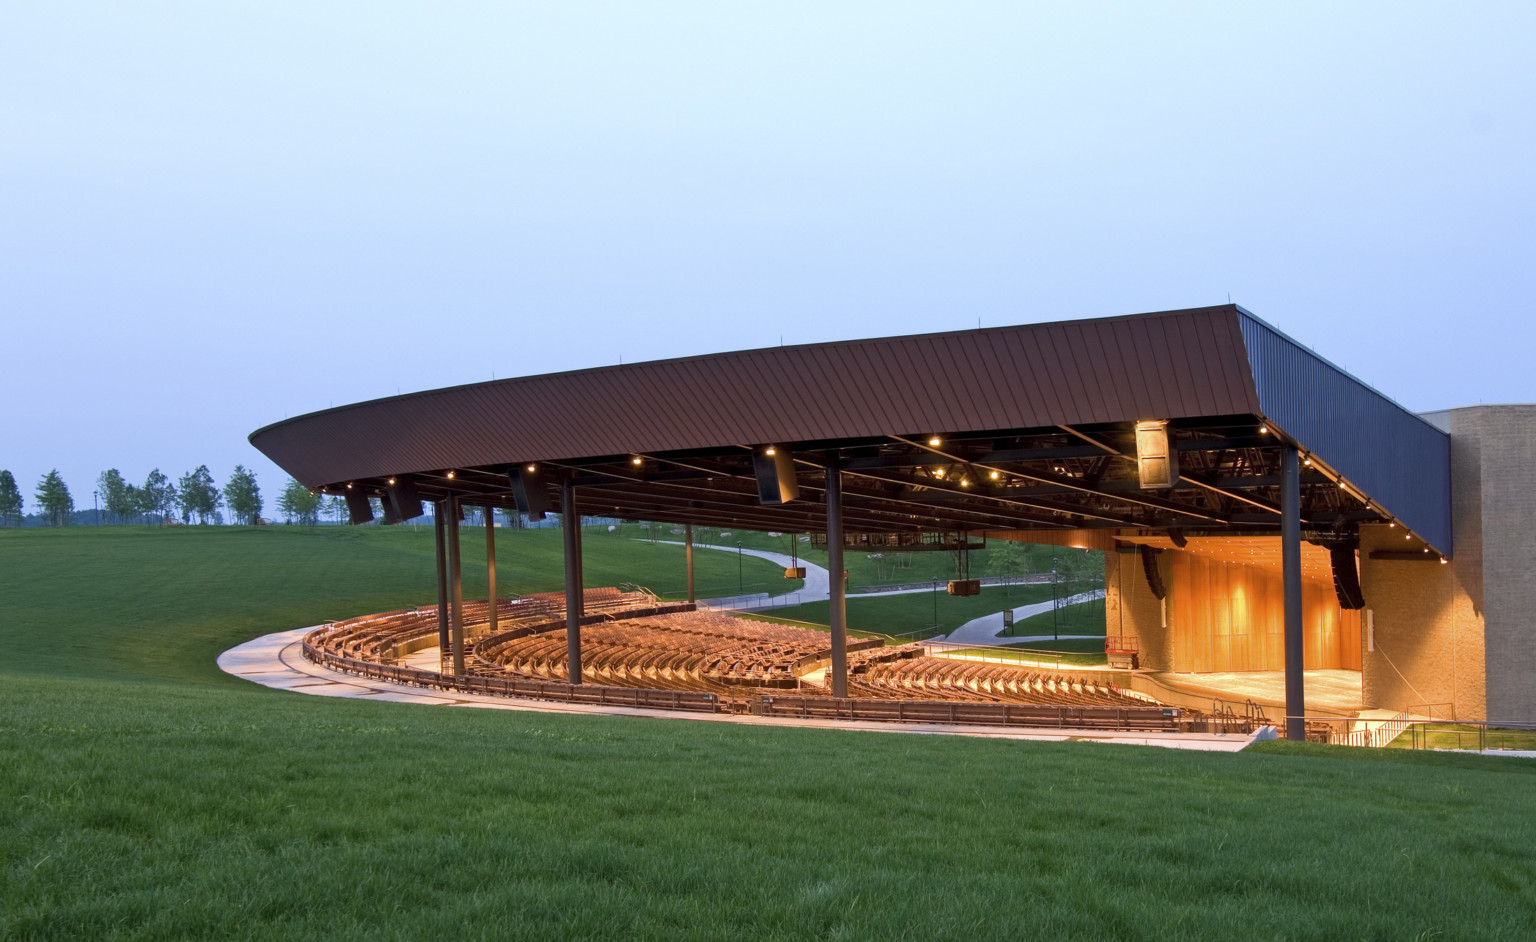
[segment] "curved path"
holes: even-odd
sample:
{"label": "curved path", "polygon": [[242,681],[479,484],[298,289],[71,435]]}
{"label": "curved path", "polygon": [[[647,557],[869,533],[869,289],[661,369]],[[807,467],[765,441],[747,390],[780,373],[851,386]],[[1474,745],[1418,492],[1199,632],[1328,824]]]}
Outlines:
{"label": "curved path", "polygon": [[[762,593],[702,600],[706,604],[718,607],[739,607],[755,609],[790,606],[811,602],[828,600],[830,596],[830,578],[828,569],[803,559],[797,559],[788,554],[769,551],[708,544],[694,543],[695,550],[712,550],[740,554],[770,561],[784,568],[799,566],[806,568],[805,584],[800,590],[778,594]],[[656,541],[669,545],[687,545],[680,541]]]}
{"label": "curved path", "polygon": [[963,735],[984,738],[1047,741],[1090,741],[1226,752],[1239,751],[1258,738],[1273,738],[1273,734],[1233,735],[1146,733],[1113,733],[1085,730],[1008,729],[945,724],[902,724],[666,711],[498,697],[439,691],[423,692],[418,688],[363,678],[323,668],[304,659],[301,652],[302,638],[314,628],[302,628],[265,635],[225,651],[218,659],[218,665],[225,673],[269,687],[312,695],[421,704],[526,711],[682,719],[700,722],[721,722],[760,726],[787,726],[894,733]]}
{"label": "curved path", "polygon": [[[963,624],[946,636],[937,636],[929,640],[961,644],[988,645],[1009,645],[1041,640],[1050,640],[1056,636],[1012,637],[998,637],[1004,627],[1002,611],[973,619]],[[1054,603],[1050,600],[1021,606],[1013,609],[1015,623],[1029,617],[1051,611]],[[1063,604],[1074,604],[1104,597],[1103,590],[1094,590],[1066,598]],[[1103,635],[1060,635],[1062,639],[1101,637]]]}

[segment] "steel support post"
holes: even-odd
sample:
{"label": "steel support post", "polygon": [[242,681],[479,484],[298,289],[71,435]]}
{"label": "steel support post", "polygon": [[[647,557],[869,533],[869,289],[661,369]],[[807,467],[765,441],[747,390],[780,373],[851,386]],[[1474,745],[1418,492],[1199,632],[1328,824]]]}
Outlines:
{"label": "steel support post", "polygon": [[437,594],[437,615],[440,657],[440,666],[450,647],[447,562],[445,529],[446,511],[446,501],[439,500],[433,503],[435,537],[435,551]]}
{"label": "steel support post", "polygon": [[1305,740],[1304,665],[1304,648],[1301,577],[1300,502],[1299,462],[1297,449],[1288,443],[1282,446],[1281,519],[1281,550],[1283,579],[1286,722],[1286,737],[1292,740]]}
{"label": "steel support post", "polygon": [[459,516],[461,507],[459,499],[451,495],[447,500],[446,536],[448,545],[448,557],[451,613],[450,626],[453,674],[456,678],[464,675],[463,602]]}
{"label": "steel support post", "polygon": [[829,606],[831,638],[831,689],[834,697],[843,698],[847,696],[846,605],[846,584],[843,578],[844,566],[844,542],[842,512],[841,473],[834,463],[826,469],[826,527],[829,579]]}
{"label": "steel support post", "polygon": [[582,571],[580,518],[576,509],[574,472],[569,472],[561,479],[561,524],[563,533],[566,601],[566,625],[568,648],[568,681],[572,684],[580,684],[582,678],[580,636],[580,622],[584,612],[583,575]]}
{"label": "steel support post", "polygon": [[488,591],[488,632],[493,635],[499,630],[498,626],[495,535],[495,507],[487,503],[484,508],[486,532],[486,548]]}
{"label": "steel support post", "polygon": [[693,531],[692,524],[685,524],[685,544],[687,587],[687,600],[691,603],[696,601],[695,591]]}

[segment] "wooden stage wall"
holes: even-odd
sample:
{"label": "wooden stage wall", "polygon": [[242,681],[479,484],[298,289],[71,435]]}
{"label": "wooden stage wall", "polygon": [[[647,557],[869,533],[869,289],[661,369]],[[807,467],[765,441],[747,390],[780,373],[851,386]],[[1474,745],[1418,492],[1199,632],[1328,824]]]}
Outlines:
{"label": "wooden stage wall", "polygon": [[[1188,672],[1278,670],[1284,669],[1283,581],[1280,572],[1176,551],[1172,554],[1172,577],[1168,601],[1169,623],[1173,638],[1174,669]],[[1303,628],[1305,639],[1305,669],[1339,668],[1361,670],[1360,612],[1340,610],[1332,584],[1303,579]]]}

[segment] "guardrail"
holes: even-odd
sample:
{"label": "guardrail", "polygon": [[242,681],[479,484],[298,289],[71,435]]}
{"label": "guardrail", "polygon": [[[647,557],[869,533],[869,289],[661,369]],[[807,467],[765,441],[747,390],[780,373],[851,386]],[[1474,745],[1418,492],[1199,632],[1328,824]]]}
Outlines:
{"label": "guardrail", "polygon": [[381,664],[340,656],[316,647],[305,640],[302,649],[305,658],[324,667],[368,678],[437,690],[576,703],[629,706],[646,708],[720,712],[720,698],[711,693],[643,688],[612,687],[586,684],[575,685],[518,678],[471,675],[458,678],[430,671]]}
{"label": "guardrail", "polygon": [[1188,717],[1178,708],[1127,708],[1062,706],[1058,707],[974,701],[918,701],[764,695],[750,705],[753,715],[860,720],[1043,728],[1173,732],[1212,731],[1249,732],[1245,729],[1209,730],[1210,717]]}

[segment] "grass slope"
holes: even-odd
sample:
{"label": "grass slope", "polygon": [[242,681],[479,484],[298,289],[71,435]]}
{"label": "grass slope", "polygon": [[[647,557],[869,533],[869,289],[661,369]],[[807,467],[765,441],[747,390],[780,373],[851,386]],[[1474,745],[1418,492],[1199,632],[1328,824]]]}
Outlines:
{"label": "grass slope", "polygon": [[367,530],[327,539],[273,531],[0,533],[0,938],[619,938],[632,939],[958,938],[1273,939],[1528,938],[1536,936],[1536,762],[1278,744],[1232,757],[1074,743],[1057,745],[429,707],[326,699],[263,689],[216,673],[212,655],[243,638],[317,619],[417,601],[431,586],[430,566],[402,532]]}
{"label": "grass slope", "polygon": [[[1050,600],[1050,585],[1015,585],[1010,587],[986,586],[978,596],[963,597],[949,596],[941,585],[937,592],[920,592],[868,597],[848,596],[846,606],[849,627],[899,638],[928,637],[936,633],[946,633],[975,618],[999,612],[1008,607],[1016,607]],[[829,602],[822,601],[771,610],[771,614],[784,618],[823,625],[829,624]],[[939,628],[934,631],[936,609]]]}

